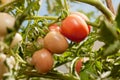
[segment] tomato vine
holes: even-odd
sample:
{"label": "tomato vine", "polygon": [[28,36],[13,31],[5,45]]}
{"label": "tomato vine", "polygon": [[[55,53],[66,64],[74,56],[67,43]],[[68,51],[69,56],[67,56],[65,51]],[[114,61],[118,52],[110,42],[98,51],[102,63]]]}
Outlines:
{"label": "tomato vine", "polygon": [[[0,0],[0,14],[5,13],[15,18],[15,22],[13,28],[14,29],[10,29],[5,20],[9,20],[7,16],[0,18],[0,21],[3,21],[3,23],[0,22],[0,24],[6,23],[7,26],[0,25],[1,31],[6,31],[5,35],[3,37],[1,32],[0,33],[0,79],[7,80],[23,80],[21,79],[30,80],[44,80],[48,79],[53,80],[96,80],[101,79],[99,80],[107,79],[112,80],[114,79],[119,80],[120,76],[120,22],[119,24],[120,18],[120,6],[118,6],[118,10],[115,15],[113,10],[111,10],[110,5],[112,6],[111,2],[108,7],[100,0],[44,0],[46,1],[40,0],[10,0],[11,2],[3,4]],[[97,8],[102,14],[95,18],[95,21],[87,20],[87,15],[85,15],[79,11],[71,12],[70,7],[71,9],[70,3],[74,3],[78,4],[82,4],[78,2],[80,2],[88,4]],[[43,15],[39,15],[39,13],[44,13],[40,10],[45,4],[48,14]],[[51,24],[53,26],[51,30],[50,28]],[[94,17],[91,14],[90,17]],[[60,28],[56,30],[56,27]],[[106,1],[107,5],[108,4],[107,0]],[[61,68],[63,69],[61,73]],[[2,71],[1,69],[6,69]],[[80,15],[83,14],[84,16]],[[97,41],[97,46],[96,44]]]}

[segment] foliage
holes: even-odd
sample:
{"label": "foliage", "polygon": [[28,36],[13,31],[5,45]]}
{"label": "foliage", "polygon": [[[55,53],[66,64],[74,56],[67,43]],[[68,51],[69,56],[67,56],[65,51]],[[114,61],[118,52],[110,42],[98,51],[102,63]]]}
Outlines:
{"label": "foliage", "polygon": [[[99,79],[104,80],[116,80],[120,79],[120,22],[119,24],[120,18],[120,5],[115,19],[111,11],[104,6],[104,4],[99,0],[70,0],[72,1],[66,0],[46,0],[47,9],[49,14],[47,15],[41,16],[38,14],[42,6],[41,0],[13,0],[12,2],[2,5],[1,3],[0,7],[0,11],[8,13],[14,16],[15,16],[16,20],[15,24],[15,28],[13,31],[9,31],[9,34],[5,37],[4,41],[0,41],[0,53],[5,53],[5,54],[10,56],[10,55],[14,56],[14,57],[16,61],[14,68],[10,69],[8,73],[5,73],[4,78],[4,80],[24,80],[22,79],[31,80],[48,80],[46,79],[55,80],[95,80]],[[91,32],[86,39],[79,43],[74,43],[76,42],[69,41],[69,47],[64,53],[60,55],[54,54],[54,59],[55,61],[54,66],[52,70],[46,74],[39,74],[36,70],[33,65],[31,65],[29,60],[35,51],[43,48],[43,46],[37,43],[38,36],[39,37],[44,38],[45,36],[49,31],[48,26],[56,22],[59,26],[60,25],[62,20],[70,13],[68,8],[70,8],[69,3],[73,3],[75,1],[87,3],[93,6],[94,6],[101,11],[102,11],[103,15],[98,17],[95,22],[92,22],[88,21],[87,23],[92,26],[92,28]],[[83,61],[83,65],[80,73],[76,74],[74,70],[74,65],[76,57],[88,59],[87,61]],[[23,38],[22,42],[17,45],[13,48],[9,47],[13,37],[14,36],[17,31],[21,34]],[[99,41],[104,43],[103,47],[102,45],[98,50],[93,50],[93,48],[95,41]],[[64,73],[59,71],[57,68],[61,66],[62,66],[63,64],[65,68],[67,68],[68,72]],[[98,1],[96,6],[95,6],[96,1]],[[95,16],[89,15],[90,17],[94,17]],[[103,77],[103,76],[106,73],[107,75]],[[71,72],[71,67],[73,72]]]}

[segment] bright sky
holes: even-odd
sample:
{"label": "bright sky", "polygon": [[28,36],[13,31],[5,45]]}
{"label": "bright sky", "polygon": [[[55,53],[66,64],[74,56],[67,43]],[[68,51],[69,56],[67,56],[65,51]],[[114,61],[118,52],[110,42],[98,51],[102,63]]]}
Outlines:
{"label": "bright sky", "polygon": [[[70,5],[70,9],[71,11],[84,10],[86,12],[88,12],[93,11],[98,12],[95,7],[92,6],[87,4],[81,3],[73,3],[71,4]],[[38,14],[43,15],[48,14],[47,11],[47,7],[46,9],[47,5],[45,4],[46,0],[43,0],[41,10],[40,8],[40,13]],[[117,10],[117,6],[120,4],[120,0],[112,0],[113,2],[113,4],[115,8],[115,10]],[[98,14],[98,13],[97,12],[97,14]]]}

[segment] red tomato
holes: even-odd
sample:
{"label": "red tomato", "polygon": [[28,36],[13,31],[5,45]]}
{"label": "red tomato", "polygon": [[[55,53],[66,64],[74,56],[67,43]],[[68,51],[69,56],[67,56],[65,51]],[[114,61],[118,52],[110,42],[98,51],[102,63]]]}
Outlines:
{"label": "red tomato", "polygon": [[[86,21],[89,21],[88,17],[82,13],[78,12],[73,12],[70,14],[75,14],[81,17]],[[89,31],[90,32],[91,27],[92,26],[88,25]]]}
{"label": "red tomato", "polygon": [[60,27],[56,24],[53,24],[49,26],[49,29],[50,31],[54,30],[58,32],[62,32],[61,31]]}
{"label": "red tomato", "polygon": [[54,31],[51,31],[45,36],[44,41],[44,47],[53,53],[59,53],[57,54],[62,53],[68,48],[68,43],[64,36],[58,32]]}
{"label": "red tomato", "polygon": [[75,64],[75,71],[78,73],[80,73],[82,66],[82,59],[78,59]]}
{"label": "red tomato", "polygon": [[62,21],[61,28],[61,33],[69,39],[75,42],[79,42],[85,39],[88,34],[89,34],[89,30],[87,25],[84,19],[81,17],[75,14],[73,14],[68,16]]}
{"label": "red tomato", "polygon": [[54,60],[51,53],[46,49],[42,49],[40,50],[39,50],[35,52],[34,53],[32,57],[32,63],[35,67],[38,72],[43,74],[48,72],[52,69],[54,61]]}

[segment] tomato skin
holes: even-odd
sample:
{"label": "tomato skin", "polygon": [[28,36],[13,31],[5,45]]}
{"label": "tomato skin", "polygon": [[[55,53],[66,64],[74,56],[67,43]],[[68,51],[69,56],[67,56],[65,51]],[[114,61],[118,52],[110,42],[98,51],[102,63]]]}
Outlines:
{"label": "tomato skin", "polygon": [[75,71],[78,73],[80,73],[82,66],[82,59],[78,59],[75,64]]}
{"label": "tomato skin", "polygon": [[15,22],[15,18],[7,13],[4,13],[0,12],[0,37],[4,37],[7,33],[7,27],[9,29],[13,29]]}
{"label": "tomato skin", "polygon": [[61,28],[56,24],[53,24],[49,26],[49,30],[52,31],[53,30],[59,32],[61,32]]}
{"label": "tomato skin", "polygon": [[[72,12],[71,14],[80,16],[81,17],[86,21],[89,21],[88,17],[82,13],[78,12]],[[90,24],[89,26],[88,24],[89,33],[91,29],[91,28]]]}
{"label": "tomato skin", "polygon": [[46,49],[42,48],[44,49],[39,50],[35,52],[34,53],[32,57],[32,63],[35,67],[38,72],[42,74],[49,72],[52,68],[54,63],[54,60],[51,53]]}
{"label": "tomato skin", "polygon": [[54,31],[51,31],[45,36],[44,41],[44,47],[53,53],[55,53],[59,54],[64,52],[68,47],[68,43],[64,36],[58,32]]}
{"label": "tomato skin", "polygon": [[0,54],[0,80],[2,80],[3,74],[7,72],[8,72],[8,70],[5,64],[4,63],[5,59],[6,61],[7,56],[5,54],[1,53]]}
{"label": "tomato skin", "polygon": [[72,15],[74,14],[67,16],[62,22],[61,29],[61,33],[66,37],[71,40],[75,42],[79,42],[85,39],[88,34],[89,34],[89,30],[87,25],[85,21],[86,20],[83,20],[80,16],[76,15]]}

